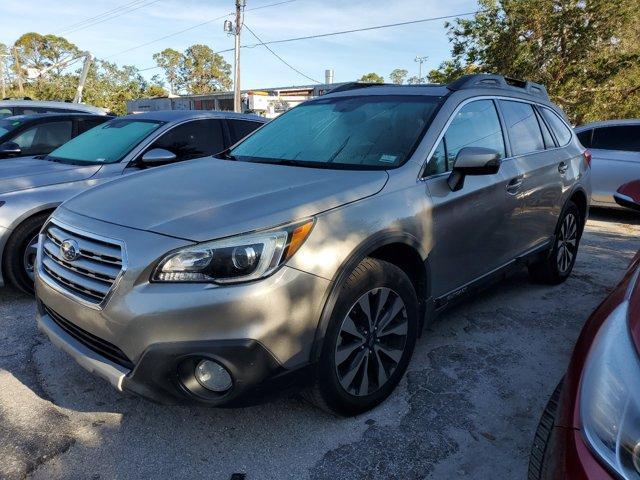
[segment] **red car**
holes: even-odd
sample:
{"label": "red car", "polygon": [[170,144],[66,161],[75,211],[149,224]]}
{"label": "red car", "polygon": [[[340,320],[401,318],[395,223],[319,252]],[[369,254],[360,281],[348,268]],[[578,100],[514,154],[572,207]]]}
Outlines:
{"label": "red car", "polygon": [[[586,323],[577,342],[566,374],[547,405],[537,430],[532,450],[529,468],[529,480],[556,479],[640,479],[640,251],[632,261],[624,278],[616,288],[593,313]],[[621,186],[615,197],[617,203],[640,211],[640,180]]]}

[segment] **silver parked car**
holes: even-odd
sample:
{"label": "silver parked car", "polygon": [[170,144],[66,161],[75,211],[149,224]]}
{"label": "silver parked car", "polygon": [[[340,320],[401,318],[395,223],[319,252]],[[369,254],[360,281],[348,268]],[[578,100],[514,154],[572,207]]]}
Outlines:
{"label": "silver parked car", "polygon": [[614,195],[620,186],[632,180],[640,178],[640,119],[633,120],[613,120],[593,123],[580,126],[575,129],[580,141],[592,153],[592,194],[591,203],[593,206],[622,209],[614,200]]}
{"label": "silver parked car", "polygon": [[134,175],[91,189],[60,206],[41,232],[36,278],[38,327],[81,365],[117,387],[163,402],[197,401],[213,405],[242,403],[265,398],[268,392],[306,384],[308,397],[324,408],[345,415],[366,411],[384,400],[396,386],[405,372],[423,324],[461,297],[525,264],[535,280],[559,284],[571,274],[588,208],[590,170],[582,148],[559,109],[550,103],[543,86],[492,75],[473,75],[446,86],[348,85],[291,109],[213,160],[196,160]]}
{"label": "silver parked car", "polygon": [[108,111],[104,108],[96,107],[80,103],[75,103],[56,101],[39,101],[27,99],[10,99],[0,100],[0,119],[3,118],[16,115],[28,115],[44,113],[84,113],[96,115],[107,115]]}
{"label": "silver parked car", "polygon": [[38,232],[53,210],[61,203],[89,187],[154,166],[200,157],[220,152],[263,124],[265,120],[257,116],[218,112],[181,111],[177,112],[158,112],[115,118],[74,138],[47,155],[4,160],[0,161],[0,256],[2,268],[0,285],[6,280],[27,292],[33,292],[33,271],[36,254]]}

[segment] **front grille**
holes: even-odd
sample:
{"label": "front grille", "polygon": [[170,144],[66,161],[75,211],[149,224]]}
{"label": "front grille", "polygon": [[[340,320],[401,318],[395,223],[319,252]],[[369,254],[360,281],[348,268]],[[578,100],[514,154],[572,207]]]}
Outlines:
{"label": "front grille", "polygon": [[[46,228],[42,248],[41,263],[42,271],[62,289],[70,292],[86,301],[97,304],[103,301],[109,292],[122,269],[122,249],[119,244],[95,238],[87,234],[81,234],[51,222]],[[61,245],[67,241],[74,241],[79,247],[78,257],[72,261],[66,260],[61,251]]]}
{"label": "front grille", "polygon": [[63,329],[68,334],[81,343],[96,353],[112,362],[117,364],[130,370],[134,369],[134,365],[129,359],[118,347],[82,329],[76,325],[70,322],[45,305],[42,305],[45,311],[59,327]]}

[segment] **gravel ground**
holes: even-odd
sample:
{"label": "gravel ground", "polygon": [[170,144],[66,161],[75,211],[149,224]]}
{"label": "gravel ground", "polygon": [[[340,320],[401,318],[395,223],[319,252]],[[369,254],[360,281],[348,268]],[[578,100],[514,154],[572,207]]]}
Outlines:
{"label": "gravel ground", "polygon": [[420,339],[409,372],[397,392],[378,409],[354,419],[335,419],[294,397],[247,409],[222,409],[162,407],[128,395],[117,394],[108,384],[86,373],[38,333],[33,320],[34,300],[9,288],[0,289],[0,478],[75,479],[149,478],[268,479],[310,479],[525,478],[530,445],[542,408],[562,375],[575,340],[587,316],[620,279],[629,260],[639,247],[640,223],[633,216],[595,213],[587,226],[573,276],[564,285],[549,287],[530,284],[524,271],[444,314]]}

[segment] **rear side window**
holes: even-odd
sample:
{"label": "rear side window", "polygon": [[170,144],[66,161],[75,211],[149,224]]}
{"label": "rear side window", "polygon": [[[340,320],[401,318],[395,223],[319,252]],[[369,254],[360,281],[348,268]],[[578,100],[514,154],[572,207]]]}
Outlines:
{"label": "rear side window", "polygon": [[231,138],[231,143],[234,144],[248,135],[258,128],[263,124],[259,122],[248,121],[242,120],[227,120],[229,127]]}
{"label": "rear side window", "polygon": [[450,171],[460,150],[465,147],[481,147],[493,149],[499,153],[501,157],[505,157],[505,151],[503,134],[495,106],[492,100],[478,100],[470,103],[461,108],[455,116],[429,162],[426,174],[431,175]]}
{"label": "rear side window", "polygon": [[555,135],[558,142],[559,146],[564,146],[568,144],[571,138],[571,130],[567,126],[558,116],[558,115],[547,108],[541,108],[543,116],[547,122],[550,126]]}
{"label": "rear side window", "polygon": [[617,126],[597,128],[593,130],[593,134],[591,148],[624,151],[640,152],[640,125],[623,125]]}
{"label": "rear side window", "polygon": [[532,105],[527,103],[513,101],[499,100],[504,117],[509,135],[513,156],[524,155],[545,149],[544,142],[538,121]]}
{"label": "rear side window", "polygon": [[109,117],[98,117],[96,118],[82,118],[78,120],[78,134],[81,134],[105,122]]}
{"label": "rear side window", "polygon": [[13,114],[12,110],[9,108],[4,107],[0,108],[0,119],[10,116],[14,115]]}
{"label": "rear side window", "polygon": [[60,121],[40,124],[23,131],[11,140],[20,146],[23,155],[39,155],[49,153],[71,139],[72,133],[72,120]]}
{"label": "rear side window", "polygon": [[224,148],[222,125],[221,120],[199,120],[188,122],[177,126],[170,130],[153,143],[149,149],[154,148],[161,148],[173,152],[178,158],[178,160],[186,160],[215,154],[221,152]]}
{"label": "rear side window", "polygon": [[46,112],[46,110],[42,108],[36,107],[14,107],[14,115],[26,115],[44,113]]}
{"label": "rear side window", "polygon": [[590,129],[577,133],[577,136],[582,145],[587,148],[591,148],[592,146],[592,136],[593,130]]}
{"label": "rear side window", "polygon": [[541,117],[539,112],[536,110],[536,116],[542,133],[545,146],[547,149],[552,148],[556,146],[550,131],[548,127]]}

